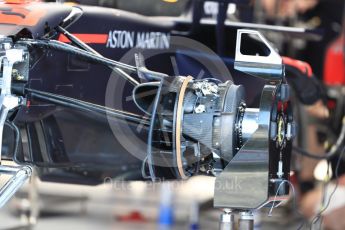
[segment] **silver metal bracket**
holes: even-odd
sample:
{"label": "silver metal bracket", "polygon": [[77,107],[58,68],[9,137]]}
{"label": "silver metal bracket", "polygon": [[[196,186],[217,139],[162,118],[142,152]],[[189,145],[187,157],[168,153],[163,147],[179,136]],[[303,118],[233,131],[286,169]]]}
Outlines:
{"label": "silver metal bracket", "polygon": [[216,179],[215,185],[214,202],[214,206],[217,208],[230,208],[234,210],[251,210],[259,208],[268,202],[269,198],[269,130],[271,119],[272,102],[276,93],[276,87],[272,85],[265,85],[261,98],[260,109],[258,119],[258,127],[251,137],[243,146]]}
{"label": "silver metal bracket", "polygon": [[22,166],[18,167],[2,165],[1,158],[3,133],[5,122],[7,118],[9,111],[19,106],[22,100],[18,96],[12,95],[11,90],[13,67],[15,63],[24,61],[25,57],[24,49],[16,48],[13,47],[11,41],[5,38],[0,45],[0,64],[2,71],[0,81],[0,91],[1,89],[0,98],[0,175],[2,174],[13,175],[7,182],[0,190],[0,208],[3,207],[24,184],[32,174],[32,168],[29,166]]}
{"label": "silver metal bracket", "polygon": [[8,115],[9,111],[19,106],[20,102],[20,98],[14,95],[12,95],[11,91],[12,77],[13,65],[18,62],[22,62],[24,59],[24,49],[19,49],[13,48],[11,42],[1,43],[2,48],[0,52],[0,65],[2,68],[2,78],[0,78],[0,91],[1,89],[0,98],[0,165],[1,163],[1,155],[2,147],[3,131],[4,125]]}
{"label": "silver metal bracket", "polygon": [[0,190],[0,208],[2,208],[13,196],[25,183],[31,176],[32,174],[32,168],[29,166],[15,167],[11,166],[7,166],[1,165],[0,168],[0,174],[13,175]]}
{"label": "silver metal bracket", "polygon": [[224,211],[221,215],[219,226],[219,230],[236,230],[235,216],[233,212],[232,214],[232,211],[228,209],[224,209]]}
{"label": "silver metal bracket", "polygon": [[[284,76],[284,71],[282,63],[282,59],[276,51],[271,47],[269,43],[259,32],[251,30],[238,30],[235,65],[235,69],[239,70],[252,75],[260,77],[267,80],[267,82],[263,89],[261,97],[256,130],[241,148],[221,173],[217,176],[215,184],[214,205],[217,208],[229,208],[235,211],[249,211],[258,209],[273,201],[270,177],[270,156],[276,153],[271,153],[270,136],[270,132],[272,111],[277,108],[279,98],[280,86]],[[249,43],[255,38],[260,45],[260,47],[266,51],[265,56],[245,54],[242,48],[242,39],[246,36],[250,36]],[[284,195],[278,196],[274,201],[278,203],[284,200]],[[290,173],[284,171],[284,175]]]}
{"label": "silver metal bracket", "polygon": [[241,212],[238,224],[238,230],[254,230],[254,216],[252,212],[248,211],[249,212]]}
{"label": "silver metal bracket", "polygon": [[[281,57],[272,46],[260,32],[253,30],[244,29],[240,29],[237,33],[237,37],[235,57],[235,62],[234,66],[236,70],[262,78],[268,80],[277,80],[282,79],[283,73],[283,66]],[[257,48],[253,49],[255,53],[247,54],[244,45],[247,37]]]}

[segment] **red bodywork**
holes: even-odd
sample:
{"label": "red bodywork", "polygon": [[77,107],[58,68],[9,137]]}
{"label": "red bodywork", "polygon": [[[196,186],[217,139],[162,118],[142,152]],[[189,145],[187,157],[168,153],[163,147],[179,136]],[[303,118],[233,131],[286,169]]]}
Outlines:
{"label": "red bodywork", "polygon": [[305,62],[304,62],[300,60],[293,59],[289,57],[282,57],[283,61],[283,64],[286,65],[293,67],[297,69],[302,73],[309,77],[311,77],[313,76],[313,72],[311,67],[309,63]]}
{"label": "red bodywork", "polygon": [[34,10],[30,9],[24,4],[11,4],[10,7],[1,9],[0,12],[0,23],[3,24],[12,24],[22,26],[27,26],[31,27],[36,25],[42,17],[44,17],[47,12],[45,9],[39,8],[39,7]]}
{"label": "red bodywork", "polygon": [[333,42],[331,44],[328,49],[326,53],[324,69],[324,83],[329,86],[345,85],[345,61],[344,54],[345,36],[343,35],[338,38]]}

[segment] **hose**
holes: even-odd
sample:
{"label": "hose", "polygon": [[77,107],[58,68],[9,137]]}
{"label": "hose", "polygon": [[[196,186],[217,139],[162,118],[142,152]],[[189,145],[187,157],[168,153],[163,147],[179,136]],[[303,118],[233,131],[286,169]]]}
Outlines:
{"label": "hose", "polygon": [[330,151],[325,153],[322,155],[318,155],[312,154],[307,151],[295,146],[294,145],[293,149],[295,152],[295,153],[311,158],[321,160],[326,159],[330,159],[334,157],[339,151],[340,150],[345,139],[345,115],[342,120],[342,128],[339,136],[335,144],[331,147]]}

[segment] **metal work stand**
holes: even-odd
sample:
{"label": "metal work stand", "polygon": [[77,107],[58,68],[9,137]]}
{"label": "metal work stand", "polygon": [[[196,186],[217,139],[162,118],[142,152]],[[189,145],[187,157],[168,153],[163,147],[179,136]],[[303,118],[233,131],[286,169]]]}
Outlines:
{"label": "metal work stand", "polygon": [[1,165],[2,155],[1,157],[2,149],[2,145],[3,133],[5,122],[7,118],[9,111],[21,105],[23,102],[22,98],[13,95],[11,90],[12,82],[13,67],[15,63],[22,62],[28,57],[23,49],[13,47],[12,41],[6,38],[2,38],[2,49],[0,53],[0,66],[2,70],[1,74],[0,83],[0,175],[2,174],[13,175],[0,190],[0,208],[4,206],[13,196],[24,183],[28,180],[32,173],[32,169],[31,166],[17,166],[19,167]]}
{"label": "metal work stand", "polygon": [[238,230],[253,230],[254,228],[254,214],[253,216],[252,212],[241,212],[240,214],[239,225]]}
{"label": "metal work stand", "polygon": [[223,214],[221,214],[219,229],[222,230],[236,230],[235,225],[235,216],[230,209],[225,209]]}
{"label": "metal work stand", "polygon": [[[251,212],[271,203],[274,195],[274,202],[283,202],[284,196],[288,195],[288,190],[278,191],[282,182],[288,180],[289,168],[289,160],[290,154],[288,149],[291,148],[292,128],[294,123],[289,109],[279,117],[278,105],[288,102],[289,98],[289,90],[288,85],[284,83],[284,68],[281,57],[264,37],[263,35],[256,31],[243,29],[239,29],[237,35],[235,61],[234,66],[236,70],[259,77],[267,81],[262,91],[259,110],[257,118],[258,128],[237,152],[217,177],[215,182],[214,205],[217,208],[228,208],[221,217],[220,224],[220,230],[254,230],[254,214]],[[247,55],[241,53],[242,41],[243,36],[256,36],[271,53],[267,56],[261,56]],[[238,223],[234,224],[234,215],[238,214]],[[291,129],[285,128],[285,121]],[[278,147],[272,148],[273,143]],[[275,167],[271,167],[274,163]]]}
{"label": "metal work stand", "polygon": [[30,177],[32,173],[32,168],[29,166],[17,167],[0,165],[0,174],[13,175],[0,190],[0,208],[2,208],[24,184]]}
{"label": "metal work stand", "polygon": [[254,228],[254,217],[253,213],[249,211],[247,212],[240,212],[239,215],[238,226],[236,229],[235,217],[235,213],[233,212],[229,209],[225,209],[223,214],[221,215],[220,220],[219,230],[253,230]]}

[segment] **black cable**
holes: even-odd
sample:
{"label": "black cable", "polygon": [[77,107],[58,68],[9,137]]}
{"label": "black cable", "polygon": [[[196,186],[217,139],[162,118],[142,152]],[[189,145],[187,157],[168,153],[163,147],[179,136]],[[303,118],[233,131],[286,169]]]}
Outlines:
{"label": "black cable", "polygon": [[17,157],[18,157],[19,148],[20,144],[21,136],[19,128],[12,122],[11,122],[8,120],[7,119],[5,123],[14,131],[15,137],[15,141],[13,153],[13,158],[16,163],[18,163],[20,162]]}
{"label": "black cable", "polygon": [[[159,87],[159,82],[150,82],[146,83],[142,83],[141,85],[134,87],[133,91],[132,92],[132,96],[134,104],[143,112],[147,115],[150,116],[151,116],[150,111],[151,108],[149,107],[146,109],[141,106],[138,102],[137,99],[145,97],[152,96],[157,94],[157,90],[155,89],[147,91],[144,92],[146,93],[137,93],[137,90],[141,87],[153,86],[155,88]],[[138,96],[140,97],[135,97]]]}
{"label": "black cable", "polygon": [[313,219],[311,225],[310,229],[312,229],[313,224],[317,222],[322,216],[323,213],[327,210],[330,205],[332,199],[335,193],[338,188],[339,184],[339,174],[340,164],[342,159],[345,154],[345,146],[342,150],[342,151],[337,162],[337,164],[335,170],[336,184],[331,194],[330,195],[326,205]]}
{"label": "black cable", "polygon": [[147,179],[151,179],[151,177],[147,175],[146,171],[146,167],[148,158],[148,156],[146,156],[143,161],[141,167],[141,174],[142,178]]}
{"label": "black cable", "polygon": [[330,151],[322,155],[318,155],[312,154],[307,151],[300,148],[296,146],[293,147],[294,152],[303,156],[304,156],[315,159],[320,160],[326,159],[330,159],[334,157],[342,147],[343,142],[344,144],[345,136],[345,117],[343,117],[342,123],[343,123],[341,131],[339,136],[336,142],[332,147]]}
{"label": "black cable", "polygon": [[151,116],[150,126],[148,136],[147,154],[148,164],[149,170],[152,181],[156,181],[156,177],[154,168],[153,167],[154,162],[151,161],[153,160],[152,147],[153,129],[155,125],[156,120],[157,108],[158,108],[161,97],[162,88],[164,84],[164,78],[162,77],[158,77],[157,75],[157,79],[155,79],[160,81],[158,87],[156,96],[154,101],[153,104]]}

